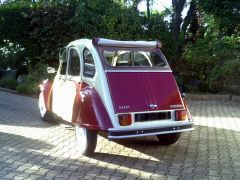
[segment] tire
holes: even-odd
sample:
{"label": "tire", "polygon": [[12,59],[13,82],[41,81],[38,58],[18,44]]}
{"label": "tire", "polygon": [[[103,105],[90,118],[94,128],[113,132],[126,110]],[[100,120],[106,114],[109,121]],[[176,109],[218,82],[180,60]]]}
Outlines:
{"label": "tire", "polygon": [[89,156],[93,155],[94,152],[96,147],[97,141],[97,131],[91,130],[81,127],[78,125],[76,125],[75,128],[76,140],[78,149],[82,155]]}
{"label": "tire", "polygon": [[40,92],[39,95],[38,103],[40,115],[42,120],[47,122],[56,123],[55,118],[54,120],[54,116],[52,112],[47,110],[44,99],[43,92]]}
{"label": "tire", "polygon": [[168,134],[156,135],[159,141],[159,144],[162,145],[166,146],[176,143],[179,139],[181,135],[181,133],[174,133],[172,134]]}

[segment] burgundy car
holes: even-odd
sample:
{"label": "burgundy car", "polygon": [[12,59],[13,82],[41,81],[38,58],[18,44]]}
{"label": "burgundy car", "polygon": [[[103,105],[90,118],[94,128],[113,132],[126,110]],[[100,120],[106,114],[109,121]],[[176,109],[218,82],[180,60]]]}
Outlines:
{"label": "burgundy car", "polygon": [[[71,42],[62,52],[60,58],[60,64],[53,82],[49,80],[45,80],[39,87],[38,93],[39,97],[39,108],[42,119],[46,121],[53,121],[56,116],[72,124],[75,128],[76,138],[80,152],[84,155],[90,155],[94,152],[97,141],[97,131],[107,131],[109,139],[117,139],[156,135],[161,145],[169,145],[174,143],[179,139],[181,132],[193,130],[193,122],[184,98],[182,98],[171,70],[166,59],[160,49],[162,44],[158,41],[120,41],[97,38],[92,39],[94,40],[82,39]],[[53,73],[56,70],[50,69]]]}

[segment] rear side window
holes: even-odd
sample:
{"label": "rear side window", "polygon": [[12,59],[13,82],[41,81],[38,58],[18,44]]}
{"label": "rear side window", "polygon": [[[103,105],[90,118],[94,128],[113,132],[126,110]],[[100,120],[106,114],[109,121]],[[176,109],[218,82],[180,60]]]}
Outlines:
{"label": "rear side window", "polygon": [[69,65],[68,74],[74,76],[79,76],[80,74],[80,59],[78,53],[76,49],[72,49],[70,50],[70,54]]}
{"label": "rear side window", "polygon": [[83,52],[83,56],[84,66],[83,75],[86,77],[92,77],[90,78],[94,77],[95,73],[95,65],[93,57],[90,51],[88,50],[90,49],[85,48]]}

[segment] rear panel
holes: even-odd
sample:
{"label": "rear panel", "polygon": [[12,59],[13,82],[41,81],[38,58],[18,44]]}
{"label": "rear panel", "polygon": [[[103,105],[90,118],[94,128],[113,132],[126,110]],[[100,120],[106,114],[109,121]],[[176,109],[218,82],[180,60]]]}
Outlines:
{"label": "rear panel", "polygon": [[171,72],[121,72],[107,72],[107,76],[115,110],[116,114],[123,113],[136,112],[153,111],[168,110],[183,109],[184,107],[174,78]]}

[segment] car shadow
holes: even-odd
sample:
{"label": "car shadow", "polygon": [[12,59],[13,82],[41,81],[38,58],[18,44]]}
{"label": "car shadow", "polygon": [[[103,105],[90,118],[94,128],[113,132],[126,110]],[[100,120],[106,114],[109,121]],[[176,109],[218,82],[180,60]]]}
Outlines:
{"label": "car shadow", "polygon": [[22,150],[20,151],[29,150],[39,150],[44,149],[48,150],[53,148],[53,145],[50,144],[43,141],[42,141],[35,139],[29,138],[22,136],[8,133],[0,132],[1,141],[0,143],[0,147],[3,151],[5,149],[9,150],[10,149],[18,151],[20,149]]}
{"label": "car shadow", "polygon": [[[182,136],[177,143],[167,146],[159,145],[158,139],[154,136],[135,138],[113,140],[113,142],[117,144],[118,147],[122,147],[118,154],[117,152],[112,154],[110,153],[98,152],[91,158],[104,162],[135,169],[138,170],[143,170],[150,173],[154,173],[158,172],[162,175],[162,172],[167,173],[167,169],[171,167],[174,164],[183,164],[184,160],[184,154],[186,154],[188,145],[186,144],[189,140],[192,133],[190,132],[185,132],[182,139]],[[107,139],[107,134],[101,132],[100,137]]]}

